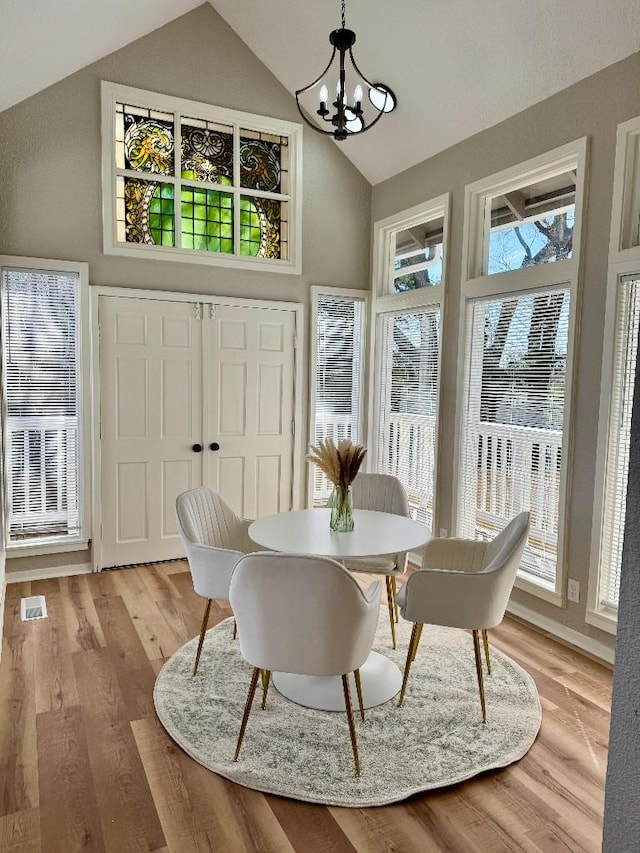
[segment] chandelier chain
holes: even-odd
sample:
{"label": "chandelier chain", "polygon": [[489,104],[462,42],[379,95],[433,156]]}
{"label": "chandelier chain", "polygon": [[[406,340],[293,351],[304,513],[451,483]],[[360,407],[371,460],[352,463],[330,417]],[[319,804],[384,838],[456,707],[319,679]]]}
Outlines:
{"label": "chandelier chain", "polygon": [[342,27],[344,30],[345,26],[345,0],[342,0],[341,5],[341,19]]}

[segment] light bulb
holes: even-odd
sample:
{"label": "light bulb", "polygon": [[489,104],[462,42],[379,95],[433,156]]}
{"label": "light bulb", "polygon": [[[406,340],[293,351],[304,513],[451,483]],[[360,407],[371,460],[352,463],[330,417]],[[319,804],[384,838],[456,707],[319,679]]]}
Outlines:
{"label": "light bulb", "polygon": [[362,102],[363,95],[363,91],[362,87],[359,83],[355,88],[354,95],[354,102],[357,104]]}
{"label": "light bulb", "polygon": [[328,89],[326,85],[322,85],[319,96],[320,102],[326,104],[326,103],[328,99]]}

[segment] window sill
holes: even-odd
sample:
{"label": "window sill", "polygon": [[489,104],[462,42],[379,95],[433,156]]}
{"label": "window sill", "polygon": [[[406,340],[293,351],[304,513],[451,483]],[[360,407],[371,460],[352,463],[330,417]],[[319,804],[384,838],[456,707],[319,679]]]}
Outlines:
{"label": "window sill", "polygon": [[7,559],[19,557],[37,556],[86,550],[88,549],[90,540],[68,540],[66,541],[52,541],[48,543],[44,543],[21,545],[12,544],[7,546],[6,551],[6,555]]}
{"label": "window sill", "polygon": [[585,622],[609,633],[615,635],[617,634],[618,620],[617,616],[608,615],[602,612],[591,609],[587,609],[585,616]]}
{"label": "window sill", "polygon": [[551,585],[545,585],[533,582],[522,576],[517,576],[514,587],[521,590],[561,608],[564,604],[563,596],[557,592]]}

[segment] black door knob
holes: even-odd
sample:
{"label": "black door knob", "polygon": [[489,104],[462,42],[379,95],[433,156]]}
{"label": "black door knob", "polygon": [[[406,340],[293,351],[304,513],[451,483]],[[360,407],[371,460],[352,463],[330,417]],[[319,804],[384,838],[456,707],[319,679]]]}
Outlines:
{"label": "black door knob", "polygon": [[192,446],[192,450],[197,453],[201,452],[203,450],[203,446],[201,444],[197,443]]}
{"label": "black door knob", "polygon": [[217,451],[221,448],[220,447],[219,443],[215,442],[212,442],[210,445],[210,450],[213,451]]}

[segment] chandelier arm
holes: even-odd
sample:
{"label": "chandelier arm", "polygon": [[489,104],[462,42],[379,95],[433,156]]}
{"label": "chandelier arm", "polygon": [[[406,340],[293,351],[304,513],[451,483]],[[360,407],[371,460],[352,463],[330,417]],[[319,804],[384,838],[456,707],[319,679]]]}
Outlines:
{"label": "chandelier arm", "polygon": [[319,83],[328,71],[332,64],[334,59],[336,50],[334,45],[332,54],[330,59],[327,65],[320,75],[312,82],[306,86],[296,91],[295,93],[296,101],[299,95],[307,91]]}

